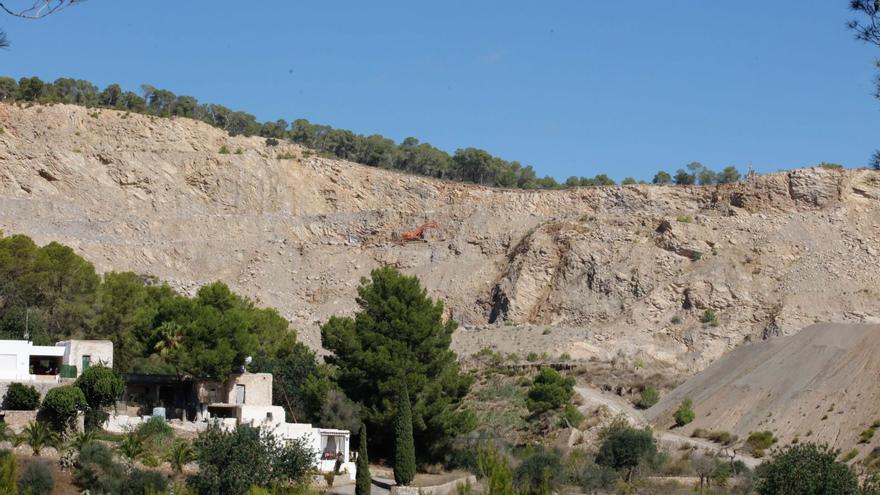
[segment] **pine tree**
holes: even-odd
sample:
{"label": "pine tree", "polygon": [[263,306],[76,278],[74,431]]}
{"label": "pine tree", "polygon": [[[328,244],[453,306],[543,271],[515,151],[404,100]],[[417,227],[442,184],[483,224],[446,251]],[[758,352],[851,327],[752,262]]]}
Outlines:
{"label": "pine tree", "polygon": [[371,492],[371,477],[369,469],[369,463],[367,449],[367,439],[366,426],[362,424],[359,431],[360,441],[356,466],[356,480],[355,495],[369,495]]}
{"label": "pine tree", "polygon": [[413,438],[412,416],[410,400],[405,382],[399,395],[395,420],[395,437],[394,462],[393,466],[395,482],[399,485],[408,485],[414,479],[416,467],[415,462],[415,450]]}
{"label": "pine tree", "polygon": [[395,405],[402,380],[406,380],[411,403],[430,405],[426,407],[412,407],[413,435],[418,461],[430,463],[440,462],[451,449],[453,439],[472,430],[476,420],[474,412],[461,406],[473,379],[460,371],[456,356],[450,348],[452,334],[457,324],[452,320],[444,320],[442,303],[431,300],[417,278],[403,275],[393,267],[384,267],[373,271],[369,280],[363,280],[356,299],[361,311],[352,317],[332,317],[321,329],[323,346],[333,352],[326,360],[336,367],[338,383],[349,399],[362,405],[361,418],[367,425],[369,433],[369,448],[374,457],[393,458]]}

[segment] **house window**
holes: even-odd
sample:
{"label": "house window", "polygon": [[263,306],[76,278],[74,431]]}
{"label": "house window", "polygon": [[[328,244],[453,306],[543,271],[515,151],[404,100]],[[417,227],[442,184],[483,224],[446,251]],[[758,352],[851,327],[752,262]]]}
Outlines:
{"label": "house window", "polygon": [[245,385],[241,384],[235,384],[235,404],[245,404],[246,398],[246,394]]}
{"label": "house window", "polygon": [[341,452],[341,446],[340,441],[343,438],[330,435],[321,435],[322,451],[322,460],[335,460]]}
{"label": "house window", "polygon": [[91,361],[91,356],[89,355],[83,355],[82,358],[82,371],[84,371],[90,367]]}

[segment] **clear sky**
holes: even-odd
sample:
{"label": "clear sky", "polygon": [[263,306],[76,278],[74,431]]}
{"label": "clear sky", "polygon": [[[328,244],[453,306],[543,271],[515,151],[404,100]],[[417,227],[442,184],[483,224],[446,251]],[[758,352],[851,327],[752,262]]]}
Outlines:
{"label": "clear sky", "polygon": [[509,160],[518,160],[558,179],[605,172],[617,179],[628,176],[649,180],[660,167],[673,171],[694,159],[714,168],[752,163],[759,172],[804,166],[826,161],[862,167],[879,144],[880,102],[872,98],[875,49],[856,42],[844,24],[851,17],[846,0],[745,0],[734,2],[667,0],[647,2],[601,1],[310,1],[155,1],[89,0],[46,19],[34,22],[0,17],[13,45],[0,53],[0,73],[16,77],[35,75],[51,81],[60,76],[88,79],[102,87],[114,81],[131,90],[145,83],[255,114],[261,120],[302,118],[366,134],[379,133],[398,140],[411,135],[451,152],[460,147],[480,147]]}

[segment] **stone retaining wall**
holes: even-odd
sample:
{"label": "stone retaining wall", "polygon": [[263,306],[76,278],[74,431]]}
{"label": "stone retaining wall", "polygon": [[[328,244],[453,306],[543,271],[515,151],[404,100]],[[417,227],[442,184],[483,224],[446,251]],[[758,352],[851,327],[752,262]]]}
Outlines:
{"label": "stone retaining wall", "polygon": [[400,486],[394,485],[390,486],[390,491],[391,495],[446,495],[455,492],[456,488],[469,483],[472,486],[476,486],[476,478],[473,474],[468,476],[442,484],[430,486]]}
{"label": "stone retaining wall", "polygon": [[12,431],[19,433],[31,422],[36,420],[38,411],[10,411],[2,411],[2,421],[8,425]]}

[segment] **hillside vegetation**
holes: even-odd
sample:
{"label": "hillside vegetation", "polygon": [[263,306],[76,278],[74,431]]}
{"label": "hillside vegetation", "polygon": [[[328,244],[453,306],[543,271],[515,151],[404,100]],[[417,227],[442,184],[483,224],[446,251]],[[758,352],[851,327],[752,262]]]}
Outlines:
{"label": "hillside vegetation", "polygon": [[[602,173],[592,178],[571,176],[561,185],[551,176],[538,177],[532,166],[502,159],[484,150],[470,147],[459,149],[452,155],[414,137],[407,137],[399,144],[379,134],[366,136],[347,130],[314,124],[304,119],[297,119],[290,123],[283,119],[259,123],[251,113],[232,110],[222,105],[199,103],[195,97],[180,95],[145,84],[141,88],[141,94],[123,90],[118,84],[110,84],[103,91],[89,81],[61,77],[53,82],[45,82],[37,77],[25,77],[17,81],[9,77],[0,77],[0,102],[35,103],[63,103],[119,110],[163,117],[182,117],[196,119],[228,132],[232,136],[263,136],[268,145],[276,145],[281,141],[288,141],[302,145],[323,155],[381,168],[397,170],[429,177],[503,187],[529,189],[554,189],[565,187],[614,185],[615,181]],[[735,182],[741,176],[731,165],[718,174],[694,161],[685,170],[680,168],[674,177],[663,171],[654,176],[653,183],[666,184],[674,181],[679,185]],[[634,184],[636,179],[626,178],[623,184]]]}

